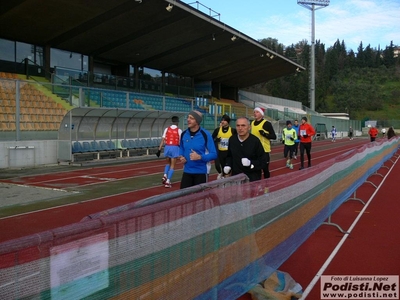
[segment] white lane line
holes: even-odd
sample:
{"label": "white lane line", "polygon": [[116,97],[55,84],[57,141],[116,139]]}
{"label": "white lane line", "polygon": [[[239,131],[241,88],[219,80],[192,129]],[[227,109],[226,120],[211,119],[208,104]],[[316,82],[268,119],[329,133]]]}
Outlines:
{"label": "white lane line", "polygon": [[378,187],[371,196],[366,204],[360,212],[348,230],[349,234],[345,234],[322,266],[305,290],[300,300],[304,300],[313,288],[323,274],[346,240],[350,234],[369,205],[370,204],[381,187],[390,173],[397,162],[399,158],[398,156],[396,160],[393,164],[390,169],[381,182]]}
{"label": "white lane line", "polygon": [[[132,193],[148,190],[154,188],[158,187],[156,186],[151,186],[149,187],[137,190],[120,193],[96,198],[92,199],[85,200],[57,206],[53,207],[46,208],[18,214],[4,217],[0,218],[0,220],[22,216],[31,214],[35,214],[35,213],[47,211],[69,206],[78,205],[84,203],[91,202],[108,198],[113,197],[119,196]],[[140,199],[136,201],[143,200],[141,199]]]}

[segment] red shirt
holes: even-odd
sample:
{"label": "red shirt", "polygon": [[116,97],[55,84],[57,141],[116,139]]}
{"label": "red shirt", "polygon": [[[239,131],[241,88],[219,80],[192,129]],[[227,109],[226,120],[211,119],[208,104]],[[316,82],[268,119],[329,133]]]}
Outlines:
{"label": "red shirt", "polygon": [[[313,137],[315,135],[315,131],[313,127],[313,126],[308,123],[303,123],[305,124],[300,124],[299,129],[299,136],[298,134],[301,143],[311,143],[312,139],[312,135]],[[303,136],[304,134],[308,135],[305,139]]]}
{"label": "red shirt", "polygon": [[168,145],[179,146],[180,141],[179,140],[179,127],[171,128],[171,126],[169,127],[168,127],[165,138],[165,145]]}
{"label": "red shirt", "polygon": [[374,127],[370,128],[368,133],[371,137],[375,138],[378,134],[378,130]]}

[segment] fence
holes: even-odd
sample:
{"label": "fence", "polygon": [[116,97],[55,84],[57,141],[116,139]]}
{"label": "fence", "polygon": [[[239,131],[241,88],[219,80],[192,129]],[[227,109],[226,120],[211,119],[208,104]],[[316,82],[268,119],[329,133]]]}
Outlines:
{"label": "fence", "polygon": [[78,223],[0,244],[0,294],[6,299],[81,299],[236,299],[273,272],[372,174],[378,170],[398,150],[398,138],[370,143],[304,171],[290,186],[285,175],[247,184],[235,177],[199,187],[189,193],[175,194],[171,197],[162,196],[145,200],[138,204],[125,206],[90,216]]}

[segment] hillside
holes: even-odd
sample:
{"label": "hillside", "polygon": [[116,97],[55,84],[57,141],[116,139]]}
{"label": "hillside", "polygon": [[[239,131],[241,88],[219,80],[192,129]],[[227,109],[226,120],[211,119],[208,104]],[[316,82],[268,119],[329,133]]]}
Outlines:
{"label": "hillside", "polygon": [[[347,51],[345,43],[338,40],[332,47],[325,49],[325,45],[317,41],[315,47],[315,110],[319,112],[347,112],[352,120],[400,120],[400,57],[398,53],[400,48],[392,43],[383,50],[379,49],[372,49],[369,45],[364,48],[361,42],[356,55],[352,50]],[[310,74],[309,70],[311,46],[304,42],[284,48],[281,44],[273,44],[275,40],[267,39],[260,41],[274,50],[306,67],[306,71],[274,80],[248,88],[247,90],[276,97],[298,101],[309,108],[309,88]]]}

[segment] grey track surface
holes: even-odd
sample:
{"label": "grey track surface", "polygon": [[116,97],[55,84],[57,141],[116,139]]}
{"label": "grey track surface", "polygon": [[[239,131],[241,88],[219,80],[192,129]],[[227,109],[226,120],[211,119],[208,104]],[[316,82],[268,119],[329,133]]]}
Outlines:
{"label": "grey track surface", "polygon": [[0,183],[0,207],[6,207],[16,205],[22,205],[31,203],[39,201],[44,201],[60,197],[66,195],[66,193],[71,193],[62,190],[52,189],[37,187],[25,186],[16,184]]}

